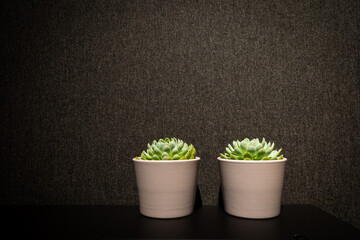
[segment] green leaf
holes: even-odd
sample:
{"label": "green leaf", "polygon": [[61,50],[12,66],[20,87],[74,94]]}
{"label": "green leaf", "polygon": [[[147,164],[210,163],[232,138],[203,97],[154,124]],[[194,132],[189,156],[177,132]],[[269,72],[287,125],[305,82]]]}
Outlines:
{"label": "green leaf", "polygon": [[228,157],[220,153],[220,157],[224,159],[228,159]]}
{"label": "green leaf", "polygon": [[170,153],[171,150],[169,145],[165,145],[163,149],[164,152]]}
{"label": "green leaf", "polygon": [[256,152],[256,151],[255,147],[251,146],[249,146],[248,151],[252,156],[254,156]]}
{"label": "green leaf", "polygon": [[169,145],[170,149],[173,149],[175,146],[175,142],[170,142]]}
{"label": "green leaf", "polygon": [[238,147],[237,141],[234,141],[232,142],[233,146],[234,151],[236,147]]}
{"label": "green leaf", "polygon": [[230,154],[230,158],[234,160],[238,160],[236,156],[232,154]]}
{"label": "green leaf", "polygon": [[265,148],[266,141],[264,137],[263,138],[261,144],[262,144],[262,148]]}
{"label": "green leaf", "polygon": [[235,151],[233,147],[232,148],[231,144],[228,144],[228,147],[232,153],[233,152]]}
{"label": "green leaf", "polygon": [[170,155],[166,152],[163,152],[162,154],[162,158],[163,160],[165,156],[169,156]]}
{"label": "green leaf", "polygon": [[185,155],[185,159],[190,159],[192,151],[193,150],[189,150]]}
{"label": "green leaf", "polygon": [[226,148],[226,152],[230,155],[232,154],[232,151],[228,148]]}
{"label": "green leaf", "polygon": [[245,152],[243,156],[245,160],[247,158],[253,159],[253,155],[252,157],[251,153],[247,152]]}
{"label": "green leaf", "polygon": [[236,146],[234,149],[237,154],[241,154],[241,152],[239,148],[239,147]]}
{"label": "green leaf", "polygon": [[188,151],[185,156],[186,159],[190,159],[192,153],[193,147],[193,145],[191,144]]}
{"label": "green leaf", "polygon": [[244,158],[244,160],[253,160],[250,158]]}
{"label": "green leaf", "polygon": [[156,144],[160,151],[163,151],[165,144],[163,142],[159,142]]}
{"label": "green leaf", "polygon": [[147,158],[144,151],[143,153],[142,151],[141,156],[141,158],[145,160],[147,160]]}
{"label": "green leaf", "polygon": [[258,153],[256,157],[254,158],[258,159],[262,159],[265,155],[265,149],[261,148]]}
{"label": "green leaf", "polygon": [[240,144],[242,143],[238,140],[236,140],[237,148],[238,146],[241,152]]}
{"label": "green leaf", "polygon": [[259,143],[260,144],[257,144],[255,148],[257,154],[259,151],[262,147],[263,146]]}
{"label": "green leaf", "polygon": [[171,157],[168,155],[167,155],[163,157],[162,160],[171,160]]}
{"label": "green leaf", "polygon": [[196,157],[196,150],[193,146],[193,150],[191,155],[191,159],[195,159]]}
{"label": "green leaf", "polygon": [[148,155],[153,156],[154,154],[154,153],[151,149],[147,149],[147,151]]}
{"label": "green leaf", "polygon": [[153,150],[150,144],[148,142],[147,147],[147,148],[151,150],[152,152]]}
{"label": "green leaf", "polygon": [[270,153],[269,158],[272,159],[276,159],[279,154],[281,153],[282,149],[278,150],[280,151],[275,150]]}
{"label": "green leaf", "polygon": [[154,155],[152,159],[155,160],[160,160],[159,156],[158,155]]}
{"label": "green leaf", "polygon": [[178,152],[178,148],[176,146],[173,150],[172,148],[172,154],[177,154]]}
{"label": "green leaf", "polygon": [[272,151],[272,149],[271,148],[267,148],[265,154],[267,157]]}
{"label": "green leaf", "polygon": [[274,142],[273,142],[270,147],[271,149],[272,151],[274,147]]}
{"label": "green leaf", "polygon": [[184,146],[183,148],[179,155],[181,156],[185,156],[188,151],[188,147],[185,148]]}
{"label": "green leaf", "polygon": [[241,142],[240,145],[240,149],[243,154],[247,151],[247,144],[245,142]]}
{"label": "green leaf", "polygon": [[282,150],[283,149],[278,150],[280,151],[274,150],[270,153],[268,157],[271,159],[276,159],[276,158],[280,153]]}
{"label": "green leaf", "polygon": [[176,154],[170,159],[175,160],[179,160],[180,158],[181,157],[177,154]]}
{"label": "green leaf", "polygon": [[265,157],[260,160],[269,160],[269,157],[265,156],[267,157]]}
{"label": "green leaf", "polygon": [[177,147],[180,151],[181,150],[184,144],[183,141],[180,140],[178,143]]}

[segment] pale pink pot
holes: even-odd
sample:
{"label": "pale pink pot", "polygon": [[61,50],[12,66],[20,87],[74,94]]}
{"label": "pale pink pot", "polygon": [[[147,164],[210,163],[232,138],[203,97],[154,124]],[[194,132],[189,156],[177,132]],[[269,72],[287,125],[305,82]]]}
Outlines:
{"label": "pale pink pot", "polygon": [[135,158],[133,160],[135,168],[137,186],[139,198],[140,209],[140,213],[146,216],[156,218],[176,218],[190,215],[194,209],[198,170],[200,158],[194,158],[196,159],[182,160],[173,160],[169,161],[159,160],[139,160]]}
{"label": "pale pink pot", "polygon": [[286,159],[278,160],[254,161],[256,160],[233,160],[223,159],[219,157],[219,162],[221,178],[222,191],[225,211],[232,215],[240,217],[258,219],[271,218],[280,215],[282,193]]}

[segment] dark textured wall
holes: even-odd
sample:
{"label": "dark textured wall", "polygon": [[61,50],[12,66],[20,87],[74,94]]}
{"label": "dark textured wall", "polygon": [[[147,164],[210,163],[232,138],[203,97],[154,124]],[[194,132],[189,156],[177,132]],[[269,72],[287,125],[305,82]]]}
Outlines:
{"label": "dark textured wall", "polygon": [[145,149],[148,142],[161,137],[175,136],[195,145],[202,160],[199,176],[199,185],[204,205],[216,205],[220,181],[216,157],[230,141],[247,137],[264,137],[283,149],[288,160],[283,197],[283,204],[313,204],[359,227],[360,172],[359,123],[360,116],[359,49],[359,5],[354,1],[131,1],[30,1],[1,3],[1,188],[0,204],[138,204],[131,159]]}

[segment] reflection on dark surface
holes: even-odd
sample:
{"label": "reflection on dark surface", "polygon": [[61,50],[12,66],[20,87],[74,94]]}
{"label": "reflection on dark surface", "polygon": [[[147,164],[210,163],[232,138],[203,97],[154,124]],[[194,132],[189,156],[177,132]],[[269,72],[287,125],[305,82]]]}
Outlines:
{"label": "reflection on dark surface", "polygon": [[28,239],[32,237],[36,239],[101,239],[136,238],[145,239],[149,238],[156,239],[192,239],[203,238],[212,239],[217,238],[224,239],[228,238],[237,239],[360,239],[360,231],[315,207],[307,205],[284,205],[281,214],[277,217],[269,219],[248,219],[231,216],[222,209],[214,206],[205,206],[199,207],[189,216],[173,219],[158,219],[142,216],[139,211],[139,206],[0,206],[0,211],[5,222],[0,227],[0,231],[5,235],[10,235],[14,239]]}
{"label": "reflection on dark surface", "polygon": [[267,239],[281,239],[281,229],[280,218],[279,216],[274,218],[266,219],[250,219],[233,216],[226,213],[224,207],[224,203],[222,191],[222,187],[220,184],[218,195],[218,204],[219,208],[224,212],[218,216],[224,224],[224,234],[226,237],[233,238],[240,236],[244,236],[255,238],[260,238],[260,236],[267,236]]}
{"label": "reflection on dark surface", "polygon": [[224,209],[224,204],[222,191],[222,187],[220,184],[218,195],[218,206],[222,209]]}
{"label": "reflection on dark surface", "polygon": [[191,215],[179,218],[169,219],[162,219],[152,218],[144,216],[144,217],[140,219],[139,226],[141,230],[141,237],[152,236],[155,238],[168,238],[174,235],[180,238],[186,238],[191,237],[191,233],[195,232],[197,227],[196,226],[197,218],[193,215],[197,214],[197,210],[199,210],[202,206],[202,200],[199,188],[197,185],[196,192],[194,208],[194,212]]}
{"label": "reflection on dark surface", "polygon": [[199,186],[197,185],[195,200],[194,209],[195,211],[201,207],[202,205],[202,198],[200,192]]}
{"label": "reflection on dark surface", "polygon": [[253,239],[261,239],[262,237],[266,237],[266,239],[281,239],[282,233],[281,225],[281,221],[279,217],[268,219],[248,219],[236,217],[227,214],[223,216],[224,226],[226,230],[224,235],[230,238],[245,237]]}

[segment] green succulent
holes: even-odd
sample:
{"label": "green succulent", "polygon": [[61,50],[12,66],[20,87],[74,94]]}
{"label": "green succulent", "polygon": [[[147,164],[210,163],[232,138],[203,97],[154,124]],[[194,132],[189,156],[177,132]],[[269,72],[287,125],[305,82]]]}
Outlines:
{"label": "green succulent", "polygon": [[230,143],[226,149],[226,153],[220,154],[221,158],[225,159],[240,160],[279,160],[283,158],[283,155],[279,155],[283,149],[277,150],[273,150],[274,146],[274,143],[266,142],[264,138],[261,143],[258,138],[250,140],[246,137],[243,141],[236,140],[238,141],[233,141],[232,146]]}
{"label": "green succulent", "polygon": [[181,140],[174,138],[169,139],[168,137],[164,139],[159,139],[158,141],[154,140],[151,145],[149,143],[147,146],[147,150],[142,152],[140,157],[136,157],[136,159],[149,160],[173,160],[194,159],[196,156],[196,151],[193,145],[189,145]]}

